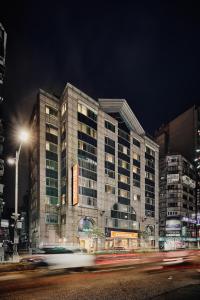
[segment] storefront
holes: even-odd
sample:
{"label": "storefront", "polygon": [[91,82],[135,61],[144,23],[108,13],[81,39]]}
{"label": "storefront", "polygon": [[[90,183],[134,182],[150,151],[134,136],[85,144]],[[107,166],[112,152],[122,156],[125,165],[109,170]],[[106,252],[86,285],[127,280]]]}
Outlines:
{"label": "storefront", "polygon": [[138,247],[138,233],[136,232],[132,232],[118,231],[110,230],[109,233],[109,237],[106,238],[105,244],[105,248],[108,249],[118,248],[131,249],[137,249]]}

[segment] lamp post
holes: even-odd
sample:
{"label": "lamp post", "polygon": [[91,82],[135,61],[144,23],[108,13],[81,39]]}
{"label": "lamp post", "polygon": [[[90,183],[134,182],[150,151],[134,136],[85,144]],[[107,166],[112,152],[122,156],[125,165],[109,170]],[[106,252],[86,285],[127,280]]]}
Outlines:
{"label": "lamp post", "polygon": [[19,226],[18,219],[19,215],[18,210],[18,186],[19,168],[19,159],[21,150],[23,143],[27,142],[29,137],[29,136],[28,132],[23,130],[24,131],[20,131],[18,136],[20,143],[19,148],[16,152],[16,154],[15,158],[9,158],[8,161],[9,164],[14,165],[15,163],[15,211],[12,216],[12,217],[14,220],[14,246],[13,251],[14,255],[18,255],[17,249],[18,241],[19,243],[18,230],[18,224]]}

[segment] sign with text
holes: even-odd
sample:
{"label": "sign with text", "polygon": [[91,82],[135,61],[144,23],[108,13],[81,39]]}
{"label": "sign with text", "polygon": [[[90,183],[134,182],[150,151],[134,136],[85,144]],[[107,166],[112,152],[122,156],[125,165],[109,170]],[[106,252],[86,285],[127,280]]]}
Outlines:
{"label": "sign with text", "polygon": [[111,237],[114,238],[138,238],[138,233],[130,232],[123,232],[111,231]]}
{"label": "sign with text", "polygon": [[78,169],[78,164],[75,164],[72,168],[72,205],[77,205],[79,202],[78,183],[78,178],[79,174]]}
{"label": "sign with text", "polygon": [[179,174],[168,174],[167,177],[167,183],[170,184],[176,182],[180,181],[179,180]]}
{"label": "sign with text", "polygon": [[166,223],[166,231],[173,231],[180,230],[181,228],[181,224],[180,220],[173,219],[171,220],[167,220]]}

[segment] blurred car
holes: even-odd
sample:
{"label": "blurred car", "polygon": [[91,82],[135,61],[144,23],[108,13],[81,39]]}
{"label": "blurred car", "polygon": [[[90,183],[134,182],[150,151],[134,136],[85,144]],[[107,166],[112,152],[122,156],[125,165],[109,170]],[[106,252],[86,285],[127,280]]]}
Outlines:
{"label": "blurred car", "polygon": [[87,254],[87,250],[82,248],[68,247],[63,247],[56,246],[52,247],[45,247],[35,250],[36,254],[29,256],[24,257],[19,261],[23,263],[28,263],[32,264],[36,267],[47,267],[50,269],[64,269],[93,267],[95,264],[95,256],[93,255],[89,255]]}

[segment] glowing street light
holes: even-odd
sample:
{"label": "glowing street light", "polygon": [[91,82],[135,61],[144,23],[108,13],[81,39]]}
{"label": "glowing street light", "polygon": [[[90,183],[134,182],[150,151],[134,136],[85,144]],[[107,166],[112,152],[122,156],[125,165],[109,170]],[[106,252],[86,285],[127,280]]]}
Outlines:
{"label": "glowing street light", "polygon": [[15,211],[13,214],[12,218],[13,218],[15,222],[14,233],[14,254],[18,255],[17,254],[17,246],[19,237],[18,236],[17,225],[18,227],[18,216],[19,218],[18,209],[18,168],[20,153],[22,145],[29,140],[29,132],[25,130],[21,130],[18,135],[18,140],[20,141],[20,145],[18,151],[17,149],[15,158],[8,158],[8,160],[7,160],[9,164],[14,165],[15,163]]}

